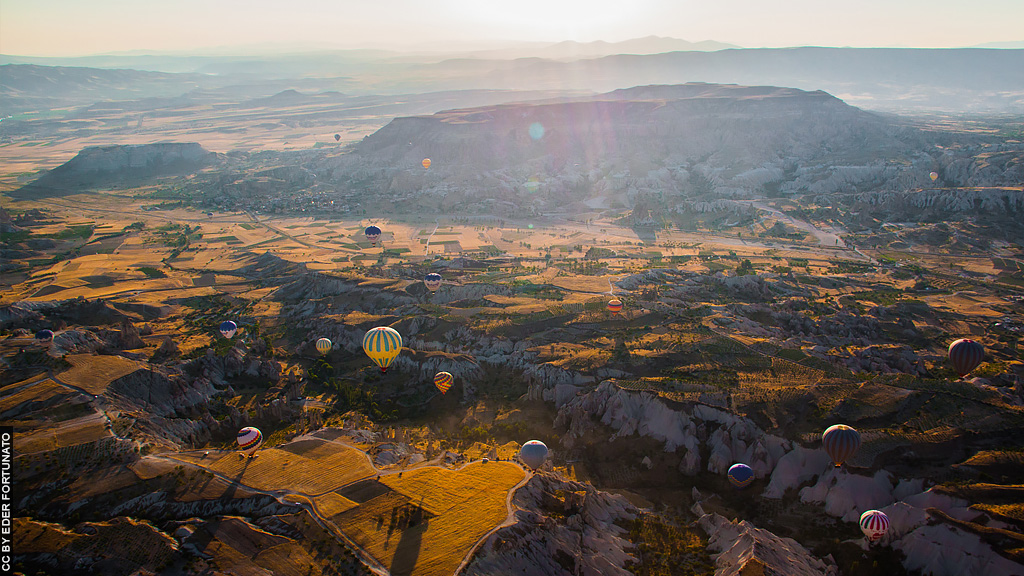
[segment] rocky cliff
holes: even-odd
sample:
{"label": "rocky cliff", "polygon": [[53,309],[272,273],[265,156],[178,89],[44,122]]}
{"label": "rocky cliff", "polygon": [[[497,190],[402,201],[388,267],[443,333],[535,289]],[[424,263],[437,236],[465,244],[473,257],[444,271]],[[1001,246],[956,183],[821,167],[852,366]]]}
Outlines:
{"label": "rocky cliff", "polygon": [[464,573],[470,576],[482,576],[494,574],[544,574],[548,576],[628,576],[627,564],[636,560],[631,553],[632,544],[623,537],[626,531],[616,523],[634,519],[640,512],[623,497],[598,491],[591,485],[565,480],[546,474],[535,474],[514,496],[516,523],[497,531],[488,538]]}
{"label": "rocky cliff", "polygon": [[12,193],[15,197],[26,198],[40,194],[59,195],[73,193],[86,188],[108,184],[117,186],[138,185],[157,177],[195,172],[218,161],[217,154],[207,151],[199,143],[159,143],[153,144],[101,146],[85,148],[69,161],[48,172],[30,184]]}

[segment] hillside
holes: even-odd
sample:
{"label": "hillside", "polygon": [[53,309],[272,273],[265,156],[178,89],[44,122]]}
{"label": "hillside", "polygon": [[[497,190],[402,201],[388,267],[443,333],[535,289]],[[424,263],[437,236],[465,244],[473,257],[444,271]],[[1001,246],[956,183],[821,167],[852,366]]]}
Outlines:
{"label": "hillside", "polygon": [[[547,212],[633,206],[638,194],[655,195],[670,210],[683,200],[762,196],[783,190],[857,191],[860,186],[901,186],[928,176],[928,165],[914,166],[923,161],[924,134],[851,106],[825,93],[783,88],[689,84],[676,86],[646,86],[580,99],[532,102],[448,111],[429,116],[398,118],[354,146],[349,154],[326,158],[314,169],[345,188],[379,194],[382,201],[403,201],[395,210],[423,210],[474,199],[470,210]],[[861,181],[828,187],[835,166],[863,166],[866,172]],[[432,167],[424,173],[420,161],[431,157]]]}
{"label": "hillside", "polygon": [[138,184],[163,176],[192,173],[205,167],[217,160],[217,155],[206,150],[197,143],[159,143],[155,144],[100,146],[86,148],[69,161],[51,170],[30,184],[12,193],[13,198],[27,198],[45,195],[63,195],[103,184],[124,186],[130,184]]}

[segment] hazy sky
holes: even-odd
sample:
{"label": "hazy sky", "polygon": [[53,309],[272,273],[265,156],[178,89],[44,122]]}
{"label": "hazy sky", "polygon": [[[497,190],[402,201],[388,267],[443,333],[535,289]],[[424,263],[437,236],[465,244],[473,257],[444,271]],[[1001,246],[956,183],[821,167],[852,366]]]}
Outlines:
{"label": "hazy sky", "polygon": [[347,47],[407,47],[413,45],[476,44],[502,40],[553,41],[618,41],[650,35],[669,36],[695,41],[712,39],[748,47],[798,45],[952,47],[999,41],[1024,41],[1024,0],[738,0],[432,0],[0,0],[0,52],[5,54],[69,56],[133,50],[179,51],[229,45],[324,43]]}

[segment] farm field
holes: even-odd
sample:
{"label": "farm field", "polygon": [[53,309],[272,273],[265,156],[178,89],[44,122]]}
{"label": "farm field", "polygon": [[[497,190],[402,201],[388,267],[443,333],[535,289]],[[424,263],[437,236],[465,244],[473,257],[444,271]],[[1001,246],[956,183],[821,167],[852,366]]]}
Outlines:
{"label": "farm field", "polygon": [[521,467],[507,462],[474,462],[457,471],[428,467],[382,476],[380,482],[390,490],[334,517],[335,521],[343,531],[368,550],[396,575],[450,575],[473,544],[487,532],[505,520],[507,513],[504,495],[525,477]]}

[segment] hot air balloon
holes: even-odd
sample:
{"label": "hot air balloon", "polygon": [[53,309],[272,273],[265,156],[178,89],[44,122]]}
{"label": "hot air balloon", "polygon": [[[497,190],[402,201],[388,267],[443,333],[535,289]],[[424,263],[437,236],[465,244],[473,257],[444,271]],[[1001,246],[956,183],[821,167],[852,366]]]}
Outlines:
{"label": "hot air balloon", "polygon": [[745,488],[747,486],[754,480],[754,472],[750,467],[742,463],[738,463],[731,466],[728,471],[728,478],[730,483],[735,487],[739,489]]}
{"label": "hot air balloon", "polygon": [[610,312],[614,315],[618,314],[623,308],[623,304],[619,299],[614,299],[609,301],[607,307]]}
{"label": "hot air balloon", "polygon": [[44,329],[39,331],[35,334],[35,338],[39,343],[43,343],[50,342],[53,338],[54,335],[52,331],[48,329]]}
{"label": "hot air balloon", "polygon": [[453,375],[447,372],[440,372],[435,375],[434,382],[436,387],[440,390],[442,394],[445,394],[452,384],[453,380]]}
{"label": "hot air balloon", "polygon": [[968,339],[958,339],[951,344],[948,349],[948,356],[955,369],[960,376],[964,377],[980,364],[984,358],[984,347],[978,342]]}
{"label": "hot air balloon", "polygon": [[363,339],[363,349],[373,362],[381,368],[382,373],[387,371],[388,367],[399,354],[403,344],[401,335],[391,327],[375,327],[368,331]]}
{"label": "hot air balloon", "polygon": [[221,323],[219,327],[219,330],[222,336],[229,339],[233,337],[237,331],[237,325],[232,321],[228,320]]}
{"label": "hot air balloon", "polygon": [[859,433],[852,427],[842,424],[836,424],[826,429],[822,436],[823,446],[825,450],[831,458],[836,467],[840,466],[854,455],[860,446],[861,441]]}
{"label": "hot air balloon", "polygon": [[542,466],[546,459],[548,452],[547,446],[542,442],[538,440],[530,440],[521,447],[519,454],[520,459],[528,466],[534,470]]}
{"label": "hot air balloon", "polygon": [[336,141],[340,141],[341,136],[339,135],[341,134],[335,134],[334,137]]}
{"label": "hot air balloon", "polygon": [[424,283],[430,291],[435,292],[440,288],[443,279],[441,275],[436,273],[429,273],[424,278]]}
{"label": "hot air balloon", "polygon": [[316,341],[315,346],[317,351],[322,355],[324,355],[331,351],[333,345],[331,341],[327,338],[321,338]]}
{"label": "hot air balloon", "polygon": [[861,530],[869,540],[873,542],[882,538],[886,533],[889,527],[889,521],[887,517],[883,512],[876,510],[868,510],[861,515],[859,523]]}
{"label": "hot air balloon", "polygon": [[431,161],[429,158],[425,158],[422,162],[422,166],[426,169],[430,169],[429,168],[431,165]]}
{"label": "hot air balloon", "polygon": [[932,171],[934,172],[930,172],[929,176],[932,181],[936,181],[939,175],[937,174],[939,173]]}
{"label": "hot air balloon", "polygon": [[366,227],[364,231],[366,238],[370,241],[373,246],[375,246],[377,241],[380,237],[382,232],[380,228],[374,225]]}
{"label": "hot air balloon", "polygon": [[263,441],[263,436],[260,430],[254,427],[245,427],[240,430],[237,436],[237,442],[240,450],[251,457],[261,445]]}

